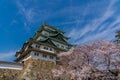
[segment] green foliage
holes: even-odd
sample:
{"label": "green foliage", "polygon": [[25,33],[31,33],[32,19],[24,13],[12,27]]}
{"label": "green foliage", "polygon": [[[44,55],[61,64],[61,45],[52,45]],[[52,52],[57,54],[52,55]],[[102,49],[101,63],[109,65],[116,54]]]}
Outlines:
{"label": "green foliage", "polygon": [[6,80],[6,75],[4,73],[2,76],[2,80]]}
{"label": "green foliage", "polygon": [[118,39],[115,41],[120,42],[120,31],[119,29],[116,33],[115,37]]}

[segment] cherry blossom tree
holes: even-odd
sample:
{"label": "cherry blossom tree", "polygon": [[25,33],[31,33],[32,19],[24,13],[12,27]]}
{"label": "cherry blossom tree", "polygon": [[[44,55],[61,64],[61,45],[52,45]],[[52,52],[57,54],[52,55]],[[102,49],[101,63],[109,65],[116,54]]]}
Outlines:
{"label": "cherry blossom tree", "polygon": [[89,79],[87,80],[92,79],[92,80],[95,79],[103,79],[110,80],[110,79],[114,80],[116,78],[117,80],[120,76],[120,48],[120,44],[113,43],[109,42],[101,41],[95,41],[91,44],[89,44],[81,45],[72,50],[70,50],[70,51],[59,54],[58,55],[61,65],[59,65],[59,67],[55,69],[53,69],[54,78],[55,77],[59,77],[63,75],[71,75],[72,78],[73,76],[75,80],[80,80],[80,79],[84,80]]}

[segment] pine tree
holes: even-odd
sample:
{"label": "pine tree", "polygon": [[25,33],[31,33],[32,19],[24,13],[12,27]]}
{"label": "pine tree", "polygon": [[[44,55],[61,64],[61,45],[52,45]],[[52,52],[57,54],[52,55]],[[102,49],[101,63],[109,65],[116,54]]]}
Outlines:
{"label": "pine tree", "polygon": [[120,42],[120,31],[119,29],[116,33],[115,37],[118,39],[115,41]]}

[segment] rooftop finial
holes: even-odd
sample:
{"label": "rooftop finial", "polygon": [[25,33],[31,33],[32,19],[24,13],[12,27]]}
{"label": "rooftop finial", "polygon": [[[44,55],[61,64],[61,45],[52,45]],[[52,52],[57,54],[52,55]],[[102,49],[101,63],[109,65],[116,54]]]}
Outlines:
{"label": "rooftop finial", "polygon": [[47,25],[47,23],[45,22],[43,22],[43,26]]}

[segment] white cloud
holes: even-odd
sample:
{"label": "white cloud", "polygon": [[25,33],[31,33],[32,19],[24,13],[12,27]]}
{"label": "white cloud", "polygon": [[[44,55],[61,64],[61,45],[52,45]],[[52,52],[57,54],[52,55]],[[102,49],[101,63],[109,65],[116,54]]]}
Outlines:
{"label": "white cloud", "polygon": [[[107,25],[102,25],[102,27],[107,27],[106,29],[102,30],[104,31],[98,32],[97,33],[90,35],[92,34],[89,34],[84,38],[80,40],[77,42],[75,43],[84,43],[90,41],[101,39],[102,40],[110,40],[114,39],[115,35],[115,33],[119,28],[120,30],[120,19],[119,16],[116,20],[109,25],[105,24]],[[108,27],[106,26],[110,26]]]}
{"label": "white cloud", "polygon": [[[85,26],[82,28],[74,27],[74,29],[70,31],[70,34],[68,36],[72,37],[73,42],[78,43],[82,43],[92,41],[98,39],[109,40],[113,39],[115,31],[120,28],[119,24],[118,26],[117,23],[118,24],[120,23],[120,19],[115,17],[114,16],[115,20],[116,21],[112,21],[114,22],[107,24],[109,23],[104,23],[105,21],[111,17],[113,17],[113,16],[115,12],[114,8],[114,4],[115,4],[117,0],[111,0],[110,4],[109,5],[103,15],[99,18],[94,19]],[[80,39],[81,37],[85,37],[81,39]],[[117,25],[116,27],[115,25],[116,25]]]}
{"label": "white cloud", "polygon": [[16,3],[18,7],[19,11],[20,14],[25,18],[27,22],[31,23],[34,22],[35,18],[34,20],[35,15],[37,15],[36,10],[35,9],[30,7],[31,8],[26,8],[25,5],[24,6],[21,2],[17,1]]}
{"label": "white cloud", "polygon": [[[29,32],[30,28],[29,24],[33,23],[37,21],[40,21],[40,19],[44,20],[52,18],[52,19],[55,18],[61,19],[63,16],[65,19],[65,21],[61,22],[58,23],[59,27],[61,24],[62,26],[72,24],[76,24],[72,27],[74,28],[69,32],[68,36],[72,38],[73,42],[77,41],[76,43],[82,42],[86,42],[90,40],[101,39],[105,39],[108,37],[103,37],[109,34],[109,32],[115,33],[111,30],[109,28],[115,29],[113,27],[113,26],[119,23],[119,18],[114,17],[117,19],[112,23],[104,23],[107,19],[114,15],[115,13],[114,4],[119,0],[114,0],[108,1],[109,5],[106,7],[105,5],[105,10],[103,10],[99,8],[97,10],[96,6],[99,5],[98,7],[100,6],[98,2],[96,3],[93,2],[89,4],[88,2],[88,4],[76,6],[72,5],[72,0],[71,1],[71,6],[67,6],[61,9],[56,11],[57,12],[50,10],[50,11],[46,9],[42,10],[37,10],[33,7],[26,8],[24,4],[19,1],[17,1],[17,4],[19,8],[19,13],[25,17],[24,25],[27,31],[28,30]],[[99,18],[97,13],[97,17],[90,19],[90,21],[84,26],[80,28],[79,27],[81,23],[87,22],[88,19],[84,19],[88,16],[87,15],[95,13],[101,12]],[[59,2],[53,1],[51,2],[45,2],[51,5],[52,5]],[[100,0],[100,4],[105,4],[101,2]],[[113,39],[109,37],[108,40]],[[93,8],[95,8],[93,11],[92,7]],[[114,35],[112,34],[111,34],[112,36]],[[103,6],[100,7],[102,8]],[[29,0],[28,1],[29,3]],[[115,31],[116,29],[114,30]],[[96,34],[93,34],[94,33]],[[84,37],[85,36],[87,37]]]}
{"label": "white cloud", "polygon": [[76,24],[82,22],[81,20],[72,20],[74,21],[70,21],[59,23],[58,26],[69,24]]}
{"label": "white cloud", "polygon": [[1,53],[0,51],[0,60],[3,61],[12,61],[13,60],[15,55],[15,51],[8,51],[10,52]]}
{"label": "white cloud", "polygon": [[24,27],[27,32],[30,32],[31,28],[32,27],[34,26],[30,26],[35,24],[36,24],[36,23],[41,21],[44,20],[44,21],[51,15],[48,10],[44,9],[36,8],[36,7],[32,5],[28,5],[30,6],[28,7],[25,6],[31,3],[33,3],[33,1],[30,1],[30,2],[26,0],[25,0],[26,4],[23,3],[19,1],[16,1],[16,4],[19,10],[18,13],[19,14],[21,15],[23,19],[23,23]]}

